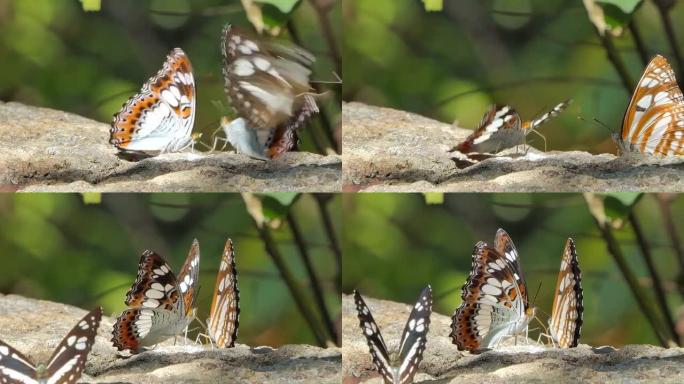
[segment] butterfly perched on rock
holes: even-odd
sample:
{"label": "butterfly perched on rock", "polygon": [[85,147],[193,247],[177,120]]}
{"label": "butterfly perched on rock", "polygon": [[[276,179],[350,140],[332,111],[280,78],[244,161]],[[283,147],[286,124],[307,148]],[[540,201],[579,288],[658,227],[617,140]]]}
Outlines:
{"label": "butterfly perched on rock", "polygon": [[519,115],[513,107],[507,105],[503,106],[499,106],[493,105],[484,115],[476,130],[463,141],[454,148],[463,154],[474,153],[496,153],[525,143],[525,137],[531,132],[560,113],[570,104],[571,100],[567,100],[556,105],[553,109],[530,121],[523,122]]}
{"label": "butterfly perched on rock", "polygon": [[66,384],[73,384],[77,382],[83,373],[88,355],[93,346],[102,315],[102,309],[98,307],[87,314],[80,320],[62,340],[54,351],[47,364],[34,365],[31,360],[9,345],[0,340],[0,383],[7,384],[41,384],[45,383]]}
{"label": "butterfly perched on rock", "polygon": [[198,241],[194,240],[180,274],[176,277],[171,268],[163,258],[153,251],[148,250],[143,253],[140,259],[137,278],[128,292],[125,301],[128,308],[118,317],[114,326],[112,342],[118,350],[129,350],[133,353],[141,352],[143,348],[155,345],[182,332],[195,317],[195,309],[196,289],[199,273],[200,252]]}
{"label": "butterfly perched on rock", "polygon": [[625,114],[620,134],[614,134],[613,137],[619,148],[621,153],[628,153],[633,152],[661,156],[684,155],[684,97],[676,81],[674,72],[667,61],[663,56],[656,55],[646,67],[642,76],[637,85]]}
{"label": "butterfly perched on rock", "polygon": [[462,290],[462,303],[452,316],[450,337],[460,350],[475,352],[496,347],[506,337],[526,333],[530,321],[535,317],[535,308],[529,306],[527,287],[520,264],[518,253],[510,237],[503,229],[498,229],[493,248],[482,242],[478,242],[473,251],[471,272]]}
{"label": "butterfly perched on rock", "polygon": [[161,153],[182,151],[193,144],[192,131],[195,117],[196,105],[196,93],[191,63],[186,54],[179,48],[175,48],[168,55],[161,70],[144,84],[140,92],[129,99],[114,117],[111,125],[109,142],[122,152],[127,153],[154,155]]}
{"label": "butterfly perched on rock", "polygon": [[239,316],[240,312],[239,301],[238,277],[236,267],[234,247],[232,241],[228,238],[225,245],[216,281],[212,303],[210,311],[210,316],[207,321],[207,326],[210,338],[218,347],[222,348],[233,347],[238,334]]}
{"label": "butterfly perched on rock", "polygon": [[361,329],[367,341],[373,362],[382,376],[386,384],[398,384],[411,383],[414,375],[416,374],[426,346],[432,308],[432,288],[428,285],[421,293],[410,314],[402,334],[401,341],[396,352],[389,351],[368,307],[358,291],[354,291],[354,298]]}
{"label": "butterfly perched on rock", "polygon": [[270,130],[271,134],[265,145],[267,155],[273,159],[283,153],[297,148],[298,140],[297,130],[305,124],[312,115],[318,112],[317,104],[311,93],[312,89],[309,82],[311,67],[315,59],[311,53],[295,45],[255,38],[228,24],[223,28],[222,45],[222,52],[224,60],[223,72],[225,83],[224,89],[232,107],[239,117],[243,118],[250,129]]}
{"label": "butterfly perched on rock", "polygon": [[551,316],[549,323],[549,330],[552,338],[555,344],[562,348],[570,348],[578,345],[583,319],[583,292],[581,284],[581,273],[578,262],[575,244],[573,240],[568,237],[561,259],[560,271],[557,280]]}

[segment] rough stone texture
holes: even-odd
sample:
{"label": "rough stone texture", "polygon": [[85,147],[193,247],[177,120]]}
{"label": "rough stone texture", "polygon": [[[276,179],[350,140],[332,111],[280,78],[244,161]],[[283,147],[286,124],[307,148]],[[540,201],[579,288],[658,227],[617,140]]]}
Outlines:
{"label": "rough stone texture", "polygon": [[109,125],[64,112],[12,103],[0,103],[0,190],[51,191],[118,191],[143,192],[166,191],[172,192],[201,191],[247,191],[251,192],[283,191],[335,192],[341,190],[341,157],[299,152],[288,153],[274,161],[264,162],[231,152],[202,152],[166,154],[136,162],[123,160],[116,156],[117,150],[108,143]]}
{"label": "rough stone texture", "polygon": [[609,154],[594,155],[580,151],[564,152],[552,151],[544,153],[531,149],[525,153],[511,148],[497,156],[487,158],[473,165],[461,153],[448,151],[473,132],[407,112],[355,103],[345,103],[343,107],[343,182],[345,190],[405,192],[414,191],[475,192],[574,192],[583,191],[606,192],[611,191],[684,192],[684,158],[664,159],[629,157],[619,157]]}
{"label": "rough stone texture", "polygon": [[[646,345],[630,345],[617,349],[609,347],[594,348],[584,344],[572,349],[561,349],[541,346],[532,341],[527,345],[501,347],[478,355],[458,351],[449,338],[450,317],[433,312],[426,351],[418,373],[414,378],[414,382],[465,383],[635,383],[684,383],[684,348],[664,348]],[[343,357],[342,374],[345,383],[363,382],[381,384],[382,380],[375,370],[364,338],[360,330],[352,295],[343,295],[342,304]],[[374,299],[364,296],[389,348],[397,348],[402,332],[411,309],[410,305]]]}
{"label": "rough stone texture", "polygon": [[[96,383],[140,383],[144,384],[195,383],[341,383],[340,370],[341,359],[340,350],[335,348],[324,349],[306,345],[288,345],[275,349],[268,347],[254,348],[241,344],[229,349],[218,349],[193,343],[179,338],[175,347],[172,339],[152,350],[130,357],[122,357],[112,345],[110,340],[114,319],[103,315],[95,344],[88,358],[85,374],[79,382]],[[87,311],[67,305],[21,297],[16,295],[0,296],[0,338],[36,362],[44,362],[48,360],[58,343]]]}

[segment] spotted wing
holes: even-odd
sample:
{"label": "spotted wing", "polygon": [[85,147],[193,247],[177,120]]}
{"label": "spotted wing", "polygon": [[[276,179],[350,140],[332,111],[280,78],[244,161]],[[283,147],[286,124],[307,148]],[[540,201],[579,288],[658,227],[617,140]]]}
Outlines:
{"label": "spotted wing", "polygon": [[459,350],[477,351],[495,346],[504,336],[514,333],[519,324],[528,322],[526,314],[527,308],[527,295],[522,276],[511,267],[511,260],[517,259],[517,252],[513,255],[514,247],[501,235],[497,234],[497,245],[509,249],[508,256],[489,246],[485,242],[480,242],[475,246],[472,257],[472,266],[470,274],[462,290],[462,303],[452,317],[450,337]]}
{"label": "spotted wing", "polygon": [[503,256],[508,268],[512,274],[513,280],[517,287],[517,291],[520,295],[520,298],[526,308],[528,304],[527,287],[521,266],[518,252],[511,238],[504,229],[499,228],[495,236],[494,244],[498,254]]}
{"label": "spotted wing", "polygon": [[210,312],[210,316],[207,322],[209,334],[213,341],[221,348],[233,347],[238,334],[239,316],[240,312],[239,299],[238,278],[235,260],[235,253],[232,241],[228,239],[225,244],[221,262],[217,276],[213,298]]}
{"label": "spotted wing", "polygon": [[298,112],[289,120],[273,129],[269,137],[266,142],[266,149],[267,155],[271,158],[276,158],[286,152],[297,150],[298,146],[298,129],[306,123],[312,115],[319,112],[319,110],[313,97],[305,96],[306,102]]}
{"label": "spotted wing", "polygon": [[196,238],[194,239],[184,264],[178,276],[178,288],[180,291],[186,316],[191,316],[194,311],[195,302],[196,298],[197,286],[199,278],[200,254],[199,244]]}
{"label": "spotted wing", "polygon": [[110,143],[122,151],[151,153],[179,151],[189,146],[192,141],[191,134],[194,122],[196,107],[195,86],[191,64],[185,53],[179,48],[174,48],[167,57],[162,69],[145,83],[140,92],[129,99],[122,107],[118,114],[114,115],[110,131]]}
{"label": "spotted wing", "polygon": [[565,110],[572,101],[572,99],[568,99],[558,104],[549,111],[544,113],[536,118],[530,121],[523,124],[523,130],[524,128],[527,135],[533,130],[537,128],[541,125],[558,116],[561,112]]}
{"label": "spotted wing", "polygon": [[569,348],[576,347],[578,343],[581,331],[581,327],[583,322],[583,292],[581,284],[581,272],[579,267],[575,245],[574,241],[569,238],[566,243],[562,257],[560,271],[557,280],[551,316],[549,321],[550,333],[556,343],[562,348]]}
{"label": "spotted wing", "polygon": [[465,154],[474,152],[479,153],[494,153],[524,143],[524,132],[522,129],[522,124],[519,114],[510,106],[500,106],[493,105],[484,115],[476,130],[462,142],[455,147],[458,151]]}
{"label": "spotted wing", "polygon": [[306,103],[305,95],[311,91],[309,79],[314,58],[312,54],[298,47],[256,39],[228,24],[224,27],[222,39],[222,50],[224,61],[223,71],[225,83],[225,92],[232,106],[239,116],[247,120],[249,126],[259,129],[273,129],[290,121]]}
{"label": "spotted wing", "polygon": [[142,255],[139,264],[137,277],[126,297],[125,304],[130,307],[119,316],[114,326],[112,342],[119,350],[129,349],[133,351],[139,351],[142,341],[153,329],[154,323],[161,322],[155,319],[168,316],[158,316],[158,314],[174,314],[180,319],[185,312],[183,300],[179,300],[178,285],[177,279],[170,267],[161,256],[154,252],[147,250]]}
{"label": "spotted wing", "polygon": [[357,314],[363,334],[367,341],[373,362],[382,376],[386,384],[390,384],[394,383],[393,369],[390,360],[386,345],[383,339],[379,329],[368,307],[359,292],[354,290],[354,298],[357,310]]}
{"label": "spotted wing", "polygon": [[28,358],[12,347],[8,344],[0,340],[0,383],[13,384],[38,384],[36,377],[36,367]]}
{"label": "spotted wing", "polygon": [[432,308],[432,288],[428,285],[421,293],[410,314],[402,335],[399,351],[401,364],[398,371],[399,383],[410,383],[417,371],[422,358],[426,346]]}
{"label": "spotted wing", "polygon": [[171,268],[161,256],[153,251],[147,250],[142,255],[138,267],[138,275],[132,286],[129,290],[125,300],[125,304],[130,307],[162,308],[168,310],[173,310],[177,308],[179,303],[178,298],[177,281],[176,277]]}
{"label": "spotted wing", "polygon": [[619,140],[621,150],[667,156],[684,154],[684,97],[676,81],[674,72],[667,61],[663,56],[656,55],[649,63],[637,85],[625,114]]}
{"label": "spotted wing", "polygon": [[93,346],[102,315],[102,309],[98,307],[87,314],[77,323],[58,345],[48,363],[44,374],[44,378],[48,383],[63,384],[75,384],[83,373],[88,355]]}

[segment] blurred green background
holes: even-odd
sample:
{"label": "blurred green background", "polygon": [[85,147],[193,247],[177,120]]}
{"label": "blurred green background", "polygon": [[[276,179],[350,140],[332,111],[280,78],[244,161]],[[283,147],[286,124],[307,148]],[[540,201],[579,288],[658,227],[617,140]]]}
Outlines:
{"label": "blurred green background", "polygon": [[[348,194],[344,196],[343,251],[343,292],[350,293],[356,288],[366,296],[413,304],[424,285],[432,284],[435,300],[434,311],[450,317],[461,302],[461,288],[469,274],[473,247],[480,239],[492,245],[496,230],[501,227],[509,233],[518,248],[531,302],[541,285],[535,302],[541,321],[546,325],[550,313],[561,256],[567,237],[575,239],[581,269],[584,292],[584,322],[580,342],[594,346],[639,343],[659,344],[658,340],[610,254],[581,194],[446,194],[443,204],[428,205],[423,194]],[[632,210],[643,228],[672,313],[682,335],[684,314],[682,303],[681,266],[665,229],[659,203],[654,195],[645,195],[640,198]],[[659,314],[653,291],[653,284],[630,227],[624,218],[614,220],[615,225],[624,224],[614,231],[627,263],[633,272],[655,315]],[[679,197],[670,204],[670,211],[675,219],[684,216],[684,199]],[[684,226],[675,220],[679,236],[684,235]],[[535,321],[530,327],[539,329],[539,323]]]}
{"label": "blurred green background", "polygon": [[[607,129],[591,122],[594,117],[614,131],[619,131],[632,91],[627,92],[606,54],[580,0],[444,0],[444,9],[439,12],[427,12],[421,0],[350,0],[344,2],[343,19],[345,34],[343,51],[344,81],[343,99],[415,112],[450,124],[457,120],[462,127],[474,130],[490,103],[511,104],[527,121],[569,97],[575,99],[570,108],[540,130],[547,140],[547,150],[582,150],[592,153],[617,152]],[[659,53],[665,55],[677,70],[659,13],[652,0],[645,0],[634,14],[634,24],[640,32],[649,57]],[[624,34],[612,40],[634,83],[639,79],[645,66],[639,58],[631,32],[624,27]],[[678,1],[669,13],[678,42],[684,41],[684,2]],[[543,150],[543,140],[530,135],[532,145]],[[635,0],[622,0],[613,3],[631,3]]]}
{"label": "blurred green background", "polygon": [[[238,343],[253,345],[277,345],[293,343],[319,344],[297,305],[280,272],[267,252],[240,194],[102,194],[100,203],[86,204],[84,197],[97,200],[98,194],[0,194],[0,252],[2,263],[0,270],[0,293],[12,293],[34,298],[66,303],[88,309],[101,304],[106,314],[117,316],[124,308],[124,297],[136,277],[139,258],[143,250],[151,249],[161,253],[177,274],[185,259],[193,238],[199,239],[201,254],[201,269],[198,305],[198,318],[205,322],[210,308],[216,276],[225,241],[229,236],[235,243],[241,307]],[[338,264],[321,220],[320,205],[314,195],[298,195],[287,211],[273,197],[291,199],[292,194],[262,196],[272,218],[285,211],[292,214],[298,225],[315,272],[319,280],[327,310],[337,329],[340,307]],[[314,314],[315,329],[323,334],[324,325],[307,273],[287,224],[282,224],[270,233],[309,311]],[[341,198],[330,196],[331,200],[323,204],[332,219],[336,235],[338,230]],[[271,221],[285,223],[284,218]]]}
{"label": "blurred green background", "polygon": [[[220,117],[230,109],[223,90],[222,59],[219,45],[223,26],[229,22],[246,30],[254,31],[239,0],[102,0],[100,12],[85,12],[79,0],[0,0],[0,101],[14,101],[72,112],[109,124],[124,102],[140,90],[142,84],[161,68],[166,56],[173,47],[180,47],[188,54],[193,66],[198,98],[194,132],[203,133],[202,141],[211,145],[213,133],[218,126]],[[283,37],[292,41],[295,32],[297,42],[317,56],[312,81],[336,81],[332,71],[338,71],[339,59],[334,57],[324,36],[321,19],[310,1],[302,0],[290,14],[280,16],[287,22]],[[340,111],[340,84],[318,84],[320,92],[331,91],[329,95],[319,99],[325,110],[325,117],[315,119],[300,137],[302,150],[320,152],[338,146],[331,141]],[[332,10],[325,16],[338,46],[341,35],[340,5],[334,2]],[[330,132],[321,126],[322,118],[330,127]]]}

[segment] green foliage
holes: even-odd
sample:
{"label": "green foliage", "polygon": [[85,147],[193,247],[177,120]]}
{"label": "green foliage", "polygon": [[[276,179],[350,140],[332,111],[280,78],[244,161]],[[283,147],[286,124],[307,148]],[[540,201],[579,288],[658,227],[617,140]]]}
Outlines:
{"label": "green foliage", "polygon": [[96,12],[100,11],[101,7],[101,0],[80,0],[82,4],[83,10],[87,12]]}
{"label": "green foliage", "polygon": [[268,220],[282,219],[287,215],[292,205],[300,195],[299,193],[285,192],[277,192],[271,193],[261,194],[263,215]]}
{"label": "green foliage", "polygon": [[301,0],[257,0],[259,3],[272,5],[278,9],[281,13],[287,14],[293,11],[295,7],[299,4]]}
{"label": "green foliage", "polygon": [[643,195],[642,193],[622,192],[616,192],[612,193],[609,193],[605,195],[604,203],[606,216],[611,219],[623,219],[630,214],[634,207]]}
{"label": "green foliage", "polygon": [[430,12],[431,11],[441,11],[443,8],[443,0],[423,0],[424,6],[426,11]]}
{"label": "green foliage", "polygon": [[430,205],[435,204],[443,204],[444,200],[444,193],[428,192],[424,193],[425,199],[426,204]]}

